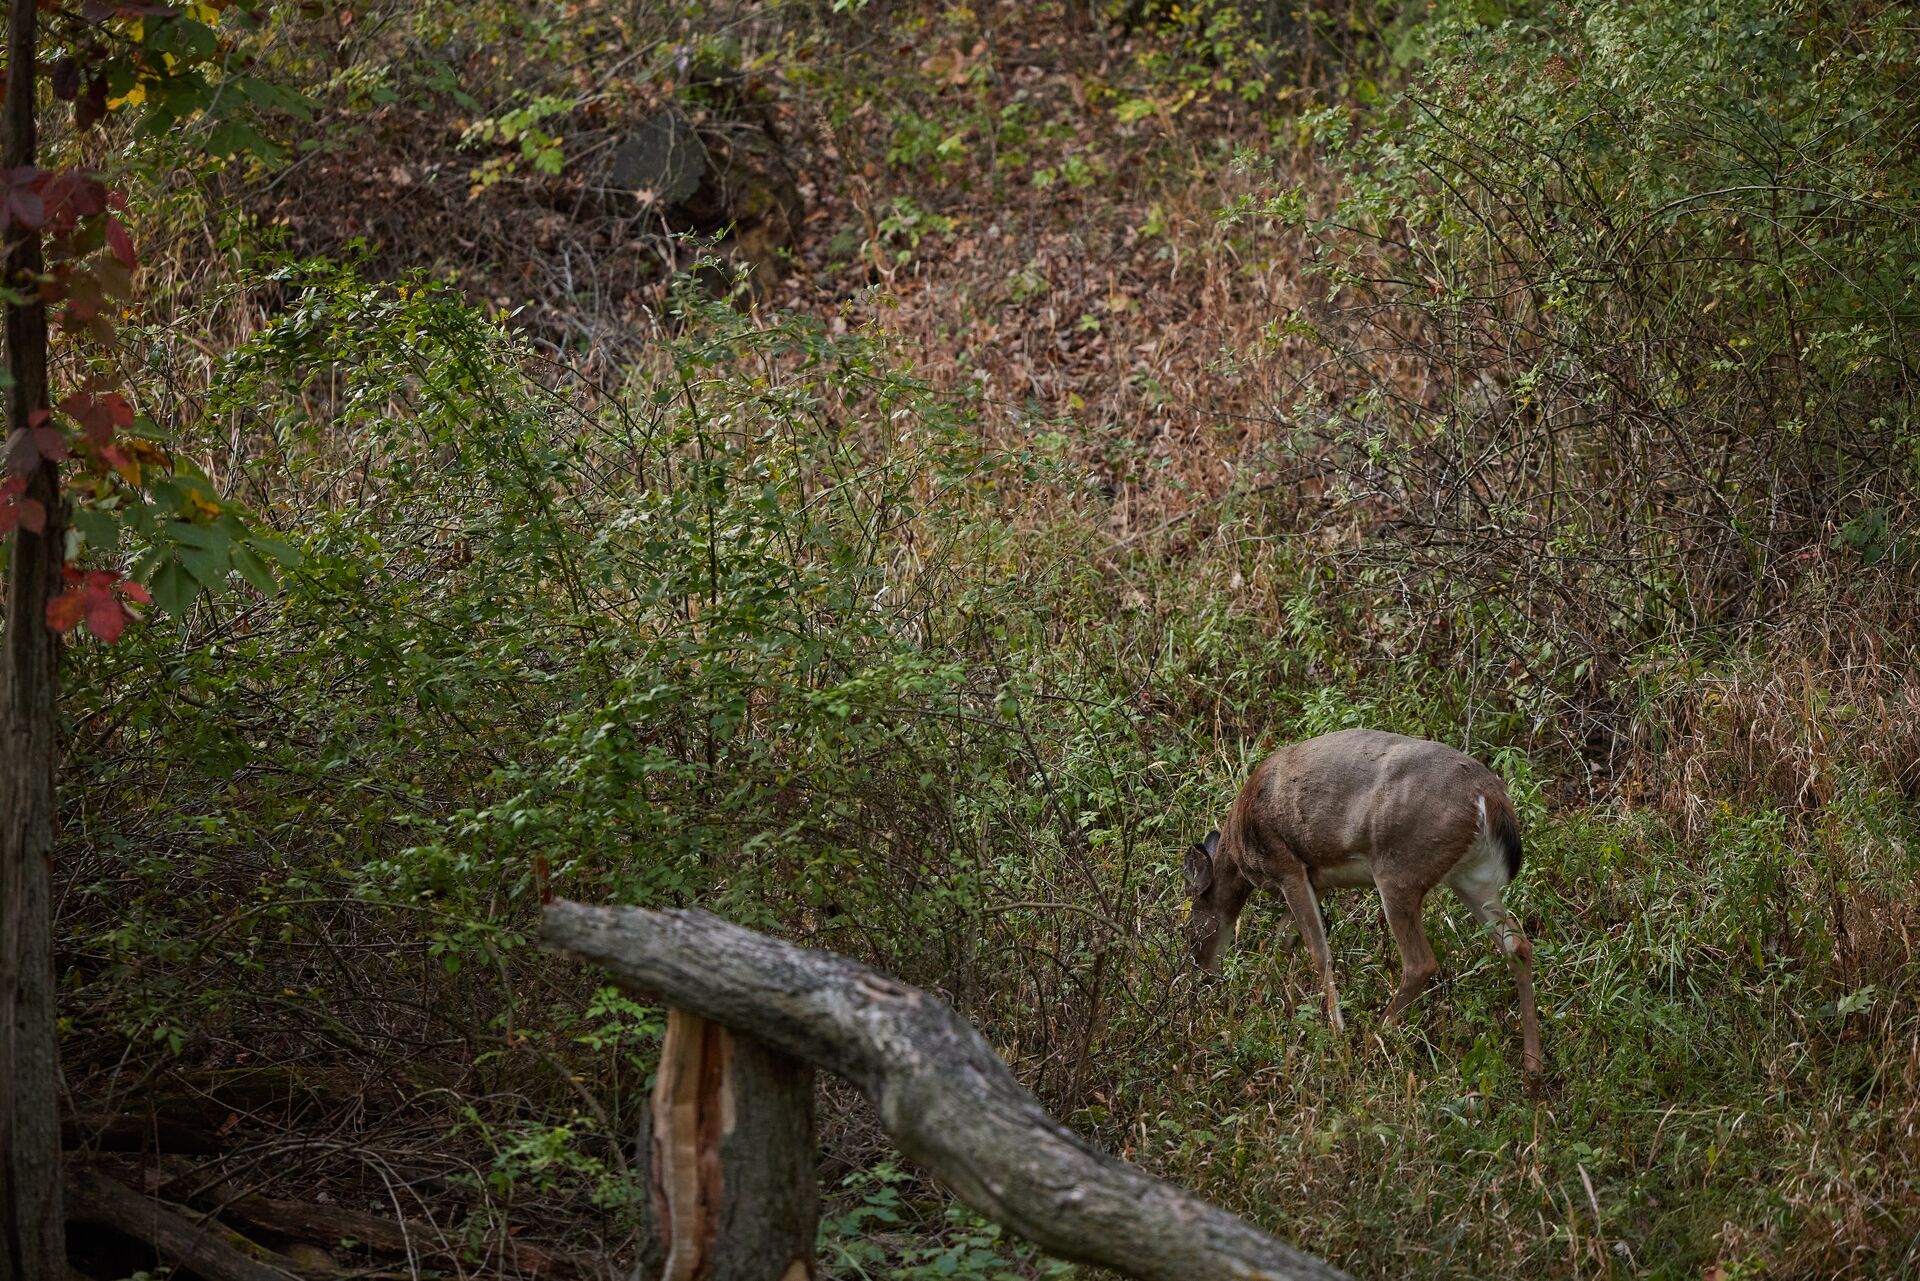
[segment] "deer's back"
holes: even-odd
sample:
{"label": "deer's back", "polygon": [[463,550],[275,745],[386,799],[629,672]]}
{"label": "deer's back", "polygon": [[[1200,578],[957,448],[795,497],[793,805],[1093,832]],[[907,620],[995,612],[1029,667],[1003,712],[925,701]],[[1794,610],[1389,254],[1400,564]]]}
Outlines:
{"label": "deer's back", "polygon": [[1491,808],[1509,807],[1505,786],[1491,770],[1466,754],[1444,744],[1376,730],[1358,729],[1337,732],[1283,747],[1261,763],[1239,802],[1249,854],[1258,862],[1290,855],[1314,869],[1360,884],[1377,878],[1387,861],[1415,878],[1435,884],[1466,851],[1480,830],[1482,797]]}

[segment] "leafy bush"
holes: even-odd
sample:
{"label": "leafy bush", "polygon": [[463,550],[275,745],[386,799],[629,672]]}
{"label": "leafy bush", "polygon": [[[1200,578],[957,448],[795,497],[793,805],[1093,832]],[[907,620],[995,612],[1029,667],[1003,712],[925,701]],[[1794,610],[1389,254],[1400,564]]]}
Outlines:
{"label": "leafy bush", "polygon": [[1920,305],[1920,282],[1904,267],[1920,248],[1920,220],[1903,194],[1919,180],[1900,88],[1915,53],[1914,31],[1892,10],[1753,3],[1546,8],[1490,26],[1461,9],[1424,29],[1424,69],[1376,115],[1325,109],[1311,123],[1347,182],[1336,207],[1311,215],[1312,201],[1284,193],[1247,205],[1311,228],[1326,305],[1287,323],[1334,358],[1291,413],[1303,443],[1339,466],[1340,495],[1374,535],[1358,554],[1359,581],[1403,611],[1451,622],[1481,663],[1512,664],[1512,689],[1539,719],[1579,710],[1603,755],[1631,733],[1637,682],[1721,651],[1764,623],[1840,610],[1865,627],[1842,644],[1887,644],[1911,656],[1914,637],[1899,601],[1913,586],[1920,454],[1909,329]]}

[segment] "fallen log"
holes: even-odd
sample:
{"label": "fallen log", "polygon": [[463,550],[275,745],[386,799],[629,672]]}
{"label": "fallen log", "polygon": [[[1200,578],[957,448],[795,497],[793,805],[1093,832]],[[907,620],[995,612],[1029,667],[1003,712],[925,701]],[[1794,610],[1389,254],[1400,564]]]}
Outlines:
{"label": "fallen log", "polygon": [[[422,1264],[468,1263],[477,1249],[462,1237],[416,1221],[397,1220],[349,1208],[254,1195],[221,1198],[215,1188],[197,1199],[207,1201],[220,1218],[256,1236],[328,1249],[349,1238],[369,1253],[412,1258]],[[559,1281],[594,1281],[611,1277],[610,1268],[595,1261],[508,1239],[498,1245],[492,1265],[510,1275]]]}
{"label": "fallen log", "polygon": [[94,1171],[73,1170],[68,1175],[66,1217],[69,1224],[106,1228],[149,1245],[163,1263],[198,1274],[207,1281],[289,1281],[303,1272],[292,1262],[205,1216],[191,1216]]}
{"label": "fallen log", "polygon": [[614,1281],[614,1269],[606,1261],[510,1239],[478,1245],[460,1231],[341,1206],[269,1197],[233,1184],[180,1157],[160,1153],[145,1169],[74,1169],[70,1172],[67,1220],[73,1224],[102,1227],[150,1245],[166,1259],[170,1249],[223,1241],[245,1257],[284,1273],[332,1277],[342,1271],[331,1255],[349,1240],[361,1254],[407,1259],[413,1265],[464,1267],[480,1263],[493,1275],[525,1278],[529,1281]]}
{"label": "fallen log", "polygon": [[850,1080],[867,1096],[898,1146],[982,1213],[1062,1258],[1103,1266],[1140,1281],[1334,1281],[1346,1275],[1207,1202],[1096,1149],[1055,1120],[1006,1068],[979,1032],[938,999],[837,954],[800,947],[735,925],[703,912],[594,907],[562,900],[546,907],[542,938],[548,946],[585,959],[669,1004]]}
{"label": "fallen log", "polygon": [[185,1155],[219,1155],[227,1145],[215,1128],[187,1123],[145,1112],[84,1110],[62,1118],[62,1142],[65,1149],[93,1152],[152,1152]]}

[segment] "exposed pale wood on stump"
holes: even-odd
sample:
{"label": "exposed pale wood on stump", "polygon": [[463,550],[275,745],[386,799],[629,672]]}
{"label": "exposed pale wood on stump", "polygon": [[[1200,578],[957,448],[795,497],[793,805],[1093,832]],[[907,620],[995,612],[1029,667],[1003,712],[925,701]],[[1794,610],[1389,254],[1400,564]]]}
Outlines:
{"label": "exposed pale wood on stump", "polygon": [[547,907],[542,937],[548,944],[593,962],[671,1005],[731,1027],[743,1045],[749,1037],[849,1079],[867,1095],[896,1143],[975,1208],[1058,1256],[1107,1267],[1142,1281],[1332,1281],[1346,1274],[1252,1227],[1235,1216],[1098,1150],[1054,1120],[1006,1068],[979,1033],[939,999],[836,954],[807,949],[739,927],[702,912],[593,907],[560,901]]}
{"label": "exposed pale wood on stump", "polygon": [[651,1111],[652,1190],[657,1228],[667,1255],[661,1281],[803,1281],[813,1275],[813,1246],[817,1217],[811,1069],[788,1056],[684,1010],[671,1010]]}

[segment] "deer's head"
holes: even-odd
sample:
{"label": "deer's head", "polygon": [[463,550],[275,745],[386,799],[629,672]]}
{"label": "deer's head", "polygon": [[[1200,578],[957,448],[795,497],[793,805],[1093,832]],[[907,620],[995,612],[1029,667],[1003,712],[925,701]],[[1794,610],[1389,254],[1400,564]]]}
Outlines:
{"label": "deer's head", "polygon": [[1190,900],[1190,911],[1186,926],[1186,935],[1190,954],[1196,965],[1209,972],[1218,972],[1224,946],[1233,933],[1237,911],[1230,912],[1223,889],[1223,878],[1216,873],[1221,833],[1215,829],[1187,849],[1183,870],[1185,884]]}

